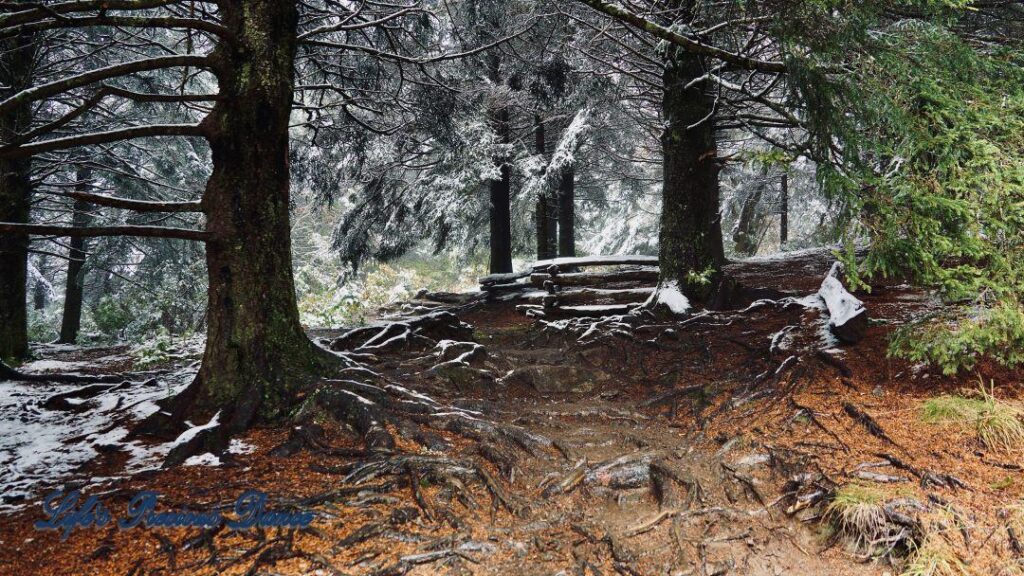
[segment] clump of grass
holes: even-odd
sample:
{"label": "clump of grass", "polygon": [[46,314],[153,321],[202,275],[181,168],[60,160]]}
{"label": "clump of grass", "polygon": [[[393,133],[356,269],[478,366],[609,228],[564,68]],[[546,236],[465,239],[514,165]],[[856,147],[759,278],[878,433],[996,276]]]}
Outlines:
{"label": "clump of grass", "polygon": [[888,532],[888,523],[883,505],[886,499],[886,494],[875,488],[859,484],[850,484],[837,490],[833,498],[826,508],[824,516],[837,529],[838,533],[849,539],[855,548],[871,553],[875,542],[884,538]]}
{"label": "clump of grass", "polygon": [[965,565],[944,537],[937,534],[931,534],[925,538],[923,543],[913,553],[907,566],[900,576],[966,576],[968,573]]}
{"label": "clump of grass", "polygon": [[971,398],[955,395],[945,395],[926,400],[922,406],[922,418],[925,422],[934,423],[956,424],[974,427],[980,441],[987,447],[994,450],[1011,451],[1024,447],[1024,423],[1021,419],[1024,413],[1018,406],[996,399],[992,391],[986,391],[982,386],[979,397]]}

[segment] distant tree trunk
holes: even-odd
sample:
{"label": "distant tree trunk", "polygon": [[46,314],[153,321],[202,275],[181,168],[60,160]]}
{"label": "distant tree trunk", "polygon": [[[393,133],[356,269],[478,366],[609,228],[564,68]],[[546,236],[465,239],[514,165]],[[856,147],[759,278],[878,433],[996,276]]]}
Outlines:
{"label": "distant tree trunk", "polygon": [[761,211],[761,202],[763,197],[768,175],[766,167],[761,173],[760,180],[743,200],[739,215],[732,235],[736,252],[741,255],[752,256],[757,252],[764,229],[763,218]]}
{"label": "distant tree trunk", "polygon": [[783,173],[781,179],[780,219],[780,250],[788,241],[788,211],[789,197],[788,174]]}
{"label": "distant tree trunk", "polygon": [[[26,358],[28,354],[27,321],[27,263],[29,240],[25,235],[0,235],[0,322],[0,359],[11,360]],[[31,159],[0,159],[0,221],[25,223],[29,221],[31,202],[31,188],[30,177]],[[22,34],[0,40],[0,99],[4,99],[30,86],[34,69],[36,53],[32,34]],[[0,116],[0,139],[10,141],[14,135],[27,129],[31,119],[31,105],[26,103]]]}
{"label": "distant tree trunk", "polygon": [[37,268],[37,274],[33,288],[33,308],[38,311],[45,308],[48,298],[48,293],[45,276],[48,269],[48,258],[46,254],[41,254],[38,260],[39,264]]}
{"label": "distant tree trunk", "polygon": [[700,57],[670,46],[667,50],[666,66],[663,77],[663,109],[665,128],[662,137],[664,165],[659,259],[662,283],[673,282],[692,300],[706,303],[717,289],[724,257],[719,208],[719,169],[715,136],[715,100],[703,81],[687,88],[687,84],[704,74],[706,68]]}
{"label": "distant tree trunk", "polygon": [[213,52],[222,97],[205,120],[214,168],[202,200],[211,239],[205,245],[209,280],[207,335],[202,365],[194,383],[165,408],[171,415],[154,417],[140,427],[140,432],[175,433],[186,419],[199,423],[220,412],[218,432],[196,450],[222,450],[229,436],[243,430],[256,421],[278,422],[294,404],[296,391],[326,369],[337,366],[339,359],[309,342],[299,321],[291,262],[289,200],[289,121],[293,92],[298,13],[296,3],[271,0],[221,1],[221,21],[236,37],[236,45],[221,45]]}
{"label": "distant tree trunk", "polygon": [[[80,329],[83,302],[86,252],[87,246],[86,238],[77,236],[70,238],[69,259],[66,278],[64,303],[59,343],[73,344],[77,341],[77,337]],[[89,212],[91,208],[90,204],[84,201],[76,199],[73,205],[72,225],[76,227],[83,227],[88,226],[91,220]],[[77,190],[82,191],[88,191],[91,177],[91,169],[81,166],[76,172]]]}
{"label": "distant tree trunk", "polygon": [[[503,158],[496,158],[495,162],[499,164],[500,179],[490,181],[490,207],[489,211],[490,229],[490,273],[508,273],[513,271],[511,248],[511,165]],[[501,142],[508,143],[510,136],[509,113],[507,108],[501,108],[492,113],[492,122]]]}
{"label": "distant tree trunk", "polygon": [[[535,219],[537,260],[553,258],[557,255],[557,209],[550,194],[545,190],[541,190],[536,200]],[[545,128],[538,114],[535,118],[536,152],[543,157],[546,155]]]}
{"label": "distant tree trunk", "polygon": [[563,172],[560,182],[558,193],[558,248],[559,256],[566,257],[575,257],[575,171],[571,166]]}

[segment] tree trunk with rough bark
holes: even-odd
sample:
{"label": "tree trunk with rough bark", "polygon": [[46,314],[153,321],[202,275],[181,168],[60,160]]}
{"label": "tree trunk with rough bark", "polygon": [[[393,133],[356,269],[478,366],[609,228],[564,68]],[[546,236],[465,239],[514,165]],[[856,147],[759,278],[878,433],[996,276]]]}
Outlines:
{"label": "tree trunk with rough bark", "polygon": [[[0,329],[0,359],[15,360],[27,357],[29,351],[27,333],[27,262],[29,238],[23,235],[0,235]],[[22,223],[29,222],[31,201],[30,158],[18,159],[0,159],[0,221]],[[23,34],[0,40],[0,101],[31,86],[36,54],[32,34]],[[0,140],[11,141],[14,135],[27,129],[31,118],[31,107],[27,102],[0,116]]]}
{"label": "tree trunk with rough bark", "polygon": [[780,249],[785,249],[785,245],[788,241],[788,229],[789,195],[788,174],[783,173],[781,177],[780,220]]}
{"label": "tree trunk with rough bark", "polygon": [[[490,205],[489,210],[490,232],[490,273],[508,273],[513,271],[511,248],[511,166],[505,158],[496,158],[495,162],[499,165],[500,177],[490,182]],[[501,142],[509,143],[509,113],[507,108],[501,108],[492,112],[492,122]]]}
{"label": "tree trunk with rough bark", "polygon": [[[551,259],[557,256],[557,210],[555,204],[555,200],[547,190],[541,190],[536,200],[535,217],[537,260]],[[535,118],[536,152],[543,157],[546,153],[545,128],[538,114]]]}
{"label": "tree trunk with rough bark", "polygon": [[572,257],[576,255],[575,248],[575,169],[569,167],[562,174],[558,191],[558,255],[562,257]]}
{"label": "tree trunk with rough bark", "polygon": [[662,284],[674,283],[691,301],[708,302],[718,288],[724,256],[719,207],[719,169],[715,136],[715,100],[704,81],[688,87],[689,82],[703,75],[706,68],[701,57],[670,46],[667,51],[664,75],[663,109],[665,128],[661,139],[664,157],[663,204],[660,225],[660,245],[659,256]]}
{"label": "tree trunk with rough bark", "polygon": [[214,167],[202,200],[210,238],[205,246],[209,280],[207,341],[201,367],[194,383],[171,402],[169,418],[153,417],[139,428],[142,433],[173,434],[187,418],[198,424],[219,413],[220,429],[191,450],[222,450],[229,436],[244,430],[255,422],[279,422],[293,405],[297,389],[339,363],[338,358],[313,344],[306,336],[299,321],[291,263],[289,206],[289,118],[292,104],[298,12],[295,3],[275,0],[237,0],[220,4],[223,23],[236,37],[237,46],[221,45],[213,54],[222,97],[205,121]]}
{"label": "tree trunk with rough bark", "polygon": [[732,234],[736,253],[745,256],[752,256],[756,254],[763,236],[765,216],[762,209],[761,204],[768,178],[768,170],[764,169],[760,175],[760,181],[756,183],[743,200],[738,218]]}
{"label": "tree trunk with rough bark", "polygon": [[[80,328],[83,303],[85,268],[87,241],[86,237],[76,236],[69,239],[70,248],[65,287],[65,293],[61,329],[58,342],[72,344],[76,342]],[[87,227],[91,220],[90,214],[91,204],[77,198],[73,204],[72,226],[77,227]],[[89,181],[91,177],[91,168],[79,168],[76,173],[77,191],[89,192]]]}

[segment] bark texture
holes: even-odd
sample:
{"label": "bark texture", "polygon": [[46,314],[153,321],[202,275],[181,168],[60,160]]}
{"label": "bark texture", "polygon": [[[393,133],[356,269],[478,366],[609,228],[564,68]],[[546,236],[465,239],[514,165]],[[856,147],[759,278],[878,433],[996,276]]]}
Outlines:
{"label": "bark texture", "polygon": [[220,45],[212,55],[223,97],[204,121],[214,166],[201,203],[207,216],[208,239],[206,252],[209,280],[207,341],[202,364],[195,382],[172,402],[169,419],[152,418],[139,431],[166,434],[186,419],[202,423],[218,412],[219,434],[204,435],[205,446],[192,446],[193,450],[220,449],[230,435],[242,431],[256,421],[273,422],[280,420],[292,405],[298,388],[337,362],[337,358],[310,342],[300,325],[291,266],[289,200],[288,129],[293,90],[298,15],[295,3],[275,0],[235,0],[220,3],[223,23],[237,39],[237,45]]}
{"label": "bark texture", "polygon": [[[508,273],[513,271],[512,263],[511,228],[511,165],[503,158],[496,158],[495,163],[499,165],[500,178],[490,182],[490,205],[489,210],[490,232],[490,273]],[[510,131],[508,108],[501,108],[492,112],[492,123],[502,143],[508,143]]]}
{"label": "bark texture", "polygon": [[662,137],[664,160],[663,191],[663,205],[660,223],[660,252],[661,282],[676,282],[691,300],[706,302],[716,290],[724,257],[719,208],[719,169],[715,136],[715,100],[704,81],[687,87],[690,82],[704,74],[705,66],[700,56],[671,47],[666,50],[666,65],[663,77],[664,88],[663,109],[665,128]]}
{"label": "bark texture", "polygon": [[[28,354],[26,299],[28,237],[24,235],[0,234],[0,359],[13,360],[25,358]],[[31,198],[30,172],[31,158],[0,159],[0,221],[22,223],[29,222]],[[31,34],[23,34],[0,40],[0,101],[31,86],[36,53]],[[27,130],[31,116],[31,108],[27,102],[0,113],[0,141],[9,142],[20,132]]]}
{"label": "bark texture", "polygon": [[[542,190],[536,199],[535,220],[537,259],[542,260],[557,257],[557,199],[546,190]],[[538,115],[535,120],[536,152],[542,156],[546,155],[545,127]]]}
{"label": "bark texture", "polygon": [[[69,259],[66,278],[64,302],[61,329],[58,342],[72,344],[76,342],[80,328],[83,303],[83,295],[87,242],[85,237],[77,236],[69,238]],[[89,203],[80,199],[75,199],[73,205],[72,226],[77,227],[87,227],[91,221],[90,212],[91,207]],[[78,191],[87,192],[91,175],[91,170],[87,168],[81,168],[77,171],[76,178]]]}
{"label": "bark texture", "polygon": [[575,170],[570,167],[565,170],[561,177],[558,193],[558,255],[562,257],[572,257],[576,255],[575,250]]}
{"label": "bark texture", "polygon": [[785,245],[788,241],[788,229],[789,195],[788,174],[783,173],[781,179],[780,219],[780,247],[784,249]]}

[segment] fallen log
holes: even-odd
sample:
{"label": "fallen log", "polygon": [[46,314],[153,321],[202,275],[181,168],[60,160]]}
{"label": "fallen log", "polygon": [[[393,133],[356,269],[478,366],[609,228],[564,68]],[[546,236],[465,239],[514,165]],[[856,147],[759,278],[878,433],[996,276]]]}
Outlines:
{"label": "fallen log", "polygon": [[479,278],[478,281],[481,286],[490,286],[498,284],[506,284],[513,283],[522,278],[529,276],[533,270],[526,270],[521,272],[504,273],[492,274]]}
{"label": "fallen log", "polygon": [[422,289],[415,295],[415,299],[446,304],[464,305],[474,301],[484,296],[483,292],[458,293],[446,292],[432,292],[426,289]]}
{"label": "fallen log", "polygon": [[500,293],[522,291],[532,287],[529,283],[515,283],[493,284],[481,286],[481,290],[487,294],[492,295]]}
{"label": "fallen log", "polygon": [[562,269],[595,266],[633,265],[640,266],[658,266],[658,256],[626,255],[596,255],[598,256],[574,257],[565,257],[536,261],[531,266],[534,271],[547,271],[550,266],[554,265]]}
{"label": "fallen log", "polygon": [[[558,274],[553,281],[560,286],[581,286],[604,285],[619,282],[645,282],[656,283],[659,276],[659,270],[655,268],[640,269],[605,272],[577,272]],[[544,272],[535,272],[529,276],[531,284],[539,288],[543,287],[545,282],[553,279],[550,273]]]}
{"label": "fallen log", "polygon": [[611,290],[601,289],[584,288],[558,292],[553,295],[539,291],[532,291],[521,296],[520,300],[530,303],[544,303],[553,298],[554,305],[585,304],[595,304],[599,302],[620,303],[640,303],[647,299],[653,291],[653,288],[642,288]]}
{"label": "fallen log", "polygon": [[531,311],[540,311],[540,317],[559,318],[596,318],[610,316],[620,316],[629,313],[637,304],[611,304],[607,305],[592,305],[564,306],[545,308],[533,305],[519,305],[516,309],[529,315]]}
{"label": "fallen log", "polygon": [[818,292],[818,296],[824,302],[830,317],[828,326],[831,332],[843,342],[856,343],[862,339],[866,330],[868,322],[868,316],[867,311],[862,302],[846,290],[839,278],[842,271],[842,264],[836,261],[824,279]]}

